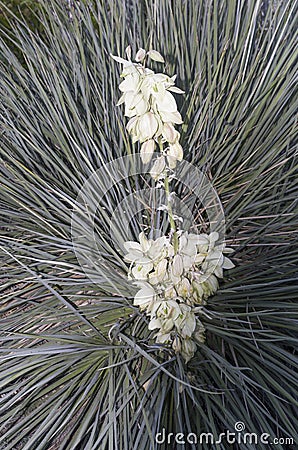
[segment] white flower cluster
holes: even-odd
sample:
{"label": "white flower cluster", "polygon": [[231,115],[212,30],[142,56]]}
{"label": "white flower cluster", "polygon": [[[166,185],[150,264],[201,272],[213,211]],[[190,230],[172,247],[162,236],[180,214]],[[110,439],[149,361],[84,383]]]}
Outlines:
{"label": "white flower cluster", "polygon": [[215,293],[218,288],[218,278],[223,278],[223,269],[231,269],[234,265],[224,254],[233,251],[218,242],[219,238],[218,233],[202,234],[197,235],[183,231],[178,232],[179,245],[176,253],[169,237],[163,236],[153,240],[147,239],[143,232],[139,236],[139,242],[129,241],[124,244],[126,252],[125,260],[131,263],[129,277],[140,288],[134,299],[134,305],[138,307],[150,317],[149,330],[157,329],[156,341],[160,343],[170,343],[175,351],[181,353],[185,360],[189,361],[193,356],[197,347],[197,343],[204,342],[204,327],[198,316],[207,298]]}
{"label": "white flower cluster", "polygon": [[[163,58],[157,51],[153,50],[147,52],[143,49],[139,49],[135,57],[135,63],[131,59],[131,50],[129,46],[126,50],[128,59],[124,59],[120,57],[111,55],[115,60],[123,65],[123,70],[121,76],[124,80],[119,84],[119,89],[123,93],[117,105],[125,104],[125,115],[131,119],[127,124],[127,130],[131,134],[133,143],[139,141],[141,144],[141,158],[144,163],[150,163],[154,150],[158,143],[163,154],[155,161],[155,167],[152,172],[152,176],[156,175],[156,179],[167,164],[171,169],[175,168],[177,161],[181,161],[183,157],[183,149],[179,142],[180,134],[175,128],[175,124],[179,124],[183,123],[181,116],[177,109],[177,104],[171,92],[178,93],[184,92],[175,86],[175,80],[176,76],[170,77],[163,73],[157,73],[145,67],[146,56],[158,62],[164,62]],[[163,151],[163,144],[167,143],[166,147]]]}

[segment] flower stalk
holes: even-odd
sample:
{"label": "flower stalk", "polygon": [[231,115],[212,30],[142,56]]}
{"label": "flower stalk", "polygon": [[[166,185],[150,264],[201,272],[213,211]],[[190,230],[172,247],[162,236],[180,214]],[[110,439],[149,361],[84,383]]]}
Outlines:
{"label": "flower stalk", "polygon": [[171,231],[171,235],[173,238],[174,253],[176,254],[178,250],[178,239],[176,223],[175,222],[173,213],[171,195],[169,183],[169,177],[167,174],[164,180],[164,186],[167,199],[167,210]]}

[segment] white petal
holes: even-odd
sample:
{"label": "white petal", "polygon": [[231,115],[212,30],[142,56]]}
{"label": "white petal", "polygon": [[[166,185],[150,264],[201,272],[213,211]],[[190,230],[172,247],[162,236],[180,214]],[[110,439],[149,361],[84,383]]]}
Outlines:
{"label": "white petal", "polygon": [[110,54],[110,55],[113,59],[119,63],[123,64],[127,64],[128,62],[128,61],[118,56],[117,56]]}
{"label": "white petal", "polygon": [[204,292],[203,287],[201,282],[197,280],[192,282],[192,286],[200,300],[203,298],[204,294]]}
{"label": "white petal", "polygon": [[152,270],[153,266],[151,262],[150,263],[144,264],[139,264],[134,267],[133,268],[131,272],[135,279],[142,280],[146,280],[147,278],[148,273]]}
{"label": "white petal", "polygon": [[149,277],[148,282],[149,280],[150,285],[154,286],[160,283],[160,281],[158,277],[157,277],[155,272],[151,272],[149,275]]}
{"label": "white petal", "polygon": [[169,155],[167,155],[167,159],[169,168],[171,169],[175,169],[177,164],[177,160],[176,158]]}
{"label": "white petal", "polygon": [[164,84],[165,82],[169,82],[169,80],[171,80],[168,76],[168,75],[161,73],[154,73],[153,71],[153,74],[152,79],[155,80],[153,81],[159,84]]}
{"label": "white petal", "polygon": [[174,319],[175,320],[178,318],[181,313],[180,305],[174,300],[172,299],[170,300],[168,300],[162,304],[164,312],[165,315]]}
{"label": "white petal", "polygon": [[141,116],[139,120],[139,124],[140,140],[143,141],[150,139],[154,136],[158,128],[158,122],[153,112],[148,112]]}
{"label": "white petal", "polygon": [[195,256],[183,255],[183,265],[186,270],[190,269],[192,266],[196,261]]}
{"label": "white petal", "polygon": [[[130,101],[129,105],[131,109],[132,108],[135,107],[140,103],[144,102],[144,99],[141,93],[133,93],[133,95],[131,95],[130,93],[125,95],[127,96],[125,97],[129,97]],[[128,103],[128,101],[125,102]],[[146,113],[146,110],[145,111]]]}
{"label": "white petal", "polygon": [[127,91],[125,95],[125,116],[128,117],[132,117],[136,115],[136,112],[134,107],[130,105],[133,103],[135,95],[134,92],[130,91]]}
{"label": "white petal", "polygon": [[125,95],[122,95],[118,101],[116,105],[117,106],[119,106],[125,102]]}
{"label": "white petal", "polygon": [[155,330],[153,329],[159,328],[159,330],[162,326],[161,320],[158,318],[154,318],[153,320],[152,318],[148,325],[148,329],[151,330]]}
{"label": "white petal", "polygon": [[198,235],[194,234],[189,234],[189,239],[195,241],[196,245],[207,245],[209,244],[209,240],[207,236],[207,235],[202,234]]}
{"label": "white petal", "polygon": [[175,86],[168,88],[169,91],[180,94],[184,94],[186,92],[184,91],[179,88]]}
{"label": "white petal", "polygon": [[129,133],[135,132],[135,129],[139,119],[137,118],[139,117],[134,117],[130,119],[126,126],[126,130],[127,129]]}
{"label": "white petal", "polygon": [[169,287],[165,289],[164,294],[165,298],[176,298],[177,296],[176,290],[172,287]]}
{"label": "white petal", "polygon": [[158,106],[159,111],[174,113],[177,111],[177,105],[175,99],[171,93],[165,90],[164,94],[157,95],[156,98],[156,102]]}
{"label": "white petal", "polygon": [[168,333],[173,329],[174,325],[174,321],[171,317],[170,319],[165,319],[167,320],[162,321],[162,329],[161,329],[163,333]]}
{"label": "white petal", "polygon": [[183,297],[187,297],[190,293],[191,289],[191,286],[189,281],[187,278],[183,278],[181,282],[177,287],[177,291],[179,296]]}
{"label": "white petal", "polygon": [[156,336],[156,342],[159,343],[164,343],[168,341],[170,337],[170,333],[166,333],[166,334],[159,332]]}
{"label": "white petal", "polygon": [[172,143],[175,141],[176,137],[176,131],[174,127],[171,123],[164,123],[162,130],[162,135],[166,140],[167,142]]}
{"label": "white petal", "polygon": [[184,358],[186,363],[193,357],[197,347],[193,340],[189,339],[183,339],[182,344],[182,348],[181,353]]}
{"label": "white petal", "polygon": [[190,257],[195,257],[197,254],[197,248],[196,243],[190,240],[187,240],[187,243],[180,252],[184,255],[192,256]]}
{"label": "white petal", "polygon": [[153,259],[156,264],[164,257],[163,254],[164,249],[167,244],[167,238],[164,236],[162,236],[153,241],[150,248],[148,252],[148,255]]}
{"label": "white petal", "polygon": [[182,118],[179,112],[178,111],[174,112],[168,112],[160,111],[161,119],[162,117],[163,122],[170,122],[178,124],[182,124],[183,122]]}
{"label": "white petal", "polygon": [[144,114],[148,111],[149,106],[147,102],[146,102],[144,98],[142,98],[141,101],[138,102],[135,107],[136,112],[138,116],[140,116]]}
{"label": "white petal", "polygon": [[179,239],[179,249],[180,251],[187,245],[188,241],[186,235],[187,237],[187,233],[183,233],[183,235],[182,233]]}
{"label": "white petal", "polygon": [[205,283],[214,294],[218,288],[218,282],[217,278],[213,275],[210,275],[204,284],[205,286]]}
{"label": "white petal", "polygon": [[214,275],[218,277],[219,278],[223,278],[223,270],[221,266],[219,265],[215,268],[214,273]]}
{"label": "white petal", "polygon": [[133,92],[138,90],[139,82],[139,76],[135,74],[131,74],[131,75],[126,76],[124,80],[120,83],[119,88],[120,91],[123,92],[131,91]]}
{"label": "white petal", "polygon": [[198,265],[199,265],[204,261],[206,256],[204,255],[206,254],[202,254],[200,253],[196,255],[195,259],[195,263]]}
{"label": "white petal", "polygon": [[155,296],[155,292],[153,288],[147,287],[145,287],[140,290],[139,290],[135,296],[134,301],[134,305],[137,306],[144,306],[149,303],[153,300]]}
{"label": "white petal", "polygon": [[226,269],[230,269],[234,267],[235,267],[235,266],[231,260],[229,258],[225,257],[224,256],[224,261],[222,265],[223,268]]}
{"label": "white petal", "polygon": [[163,259],[157,264],[156,271],[157,272],[159,276],[164,276],[165,272],[166,274],[167,264],[167,259]]}
{"label": "white petal", "polygon": [[211,232],[209,236],[210,242],[214,242],[218,240],[219,238],[219,236],[218,232]]}
{"label": "white petal", "polygon": [[139,75],[139,71],[138,73],[136,66],[135,68],[135,64],[130,61],[128,61],[124,60],[126,61],[123,67],[122,74],[121,72],[121,77],[125,77],[130,76],[133,74],[140,76]]}
{"label": "white petal", "polygon": [[124,260],[130,262],[134,262],[140,264],[147,264],[151,263],[151,259],[146,256],[142,253],[137,253],[137,251],[133,251],[135,252],[131,252],[124,256]]}
{"label": "white petal", "polygon": [[184,338],[189,337],[192,335],[196,327],[196,322],[194,314],[189,314],[188,318],[186,320],[181,333]]}
{"label": "white petal", "polygon": [[136,250],[141,251],[141,247],[139,243],[134,241],[126,241],[123,245],[126,251],[131,252],[129,251]]}
{"label": "white petal", "polygon": [[177,337],[176,336],[173,342],[172,347],[176,353],[179,353],[181,350],[181,342],[179,338]]}

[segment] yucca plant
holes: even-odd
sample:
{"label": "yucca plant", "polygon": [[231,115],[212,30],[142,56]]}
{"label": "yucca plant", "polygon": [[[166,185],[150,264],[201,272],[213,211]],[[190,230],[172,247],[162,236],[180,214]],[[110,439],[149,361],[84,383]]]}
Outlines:
{"label": "yucca plant", "polygon": [[[0,117],[1,293],[0,448],[7,450],[64,450],[235,449],[293,449],[298,426],[297,391],[297,209],[296,84],[297,62],[296,1],[191,0],[67,2],[41,0],[38,32],[6,10],[11,26],[1,26],[0,79]],[[135,52],[139,47],[156,49],[167,58],[166,72],[175,74],[186,95],[177,98],[184,121],[181,138],[185,159],[205,174],[218,194],[225,214],[227,243],[236,250],[232,258],[235,264],[205,308],[206,341],[187,364],[167,346],[156,345],[146,317],[132,303],[133,294],[120,246],[121,239],[134,239],[153,220],[147,193],[143,196],[144,210],[135,211],[127,227],[127,208],[132,205],[122,201],[149,186],[148,176],[134,176],[136,144],[131,143],[121,108],[117,108],[119,69],[109,55],[122,55],[129,44]],[[197,221],[203,223],[204,212],[198,206]],[[187,204],[187,193],[177,186],[177,191]],[[166,228],[162,213],[153,219]],[[245,431],[257,435],[243,441]],[[90,176],[93,181],[82,191]]]}

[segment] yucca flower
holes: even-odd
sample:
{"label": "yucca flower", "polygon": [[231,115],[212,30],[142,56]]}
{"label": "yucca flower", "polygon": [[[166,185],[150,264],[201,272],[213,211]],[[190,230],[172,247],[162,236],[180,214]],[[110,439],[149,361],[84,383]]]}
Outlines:
{"label": "yucca flower", "polygon": [[[191,344],[189,340],[187,345],[183,346],[183,339],[195,339],[197,319],[200,324],[199,342],[203,342],[203,324],[194,311],[201,312],[199,305],[205,304],[208,297],[215,294],[219,286],[217,277],[223,278],[223,269],[235,267],[233,263],[222,253],[232,251],[223,243],[219,243],[219,234],[215,232],[208,234],[197,234],[180,231],[178,241],[178,252],[175,252],[169,236],[161,236],[155,240],[146,238],[144,231],[139,234],[139,242],[129,241],[124,243],[124,249],[129,252],[125,255],[125,260],[131,263],[129,274],[129,280],[136,280],[136,285],[141,288],[134,297],[134,305],[139,307],[150,317],[149,330],[160,329],[155,336],[157,343],[170,343],[175,351],[181,350],[181,354],[185,356],[185,360],[189,361],[194,355],[197,345]],[[181,345],[177,346],[177,338],[181,339]]]}
{"label": "yucca flower", "polygon": [[176,168],[176,162],[182,160],[183,156],[183,151],[182,147],[179,143],[180,134],[176,131],[174,125],[183,123],[181,116],[177,109],[177,105],[172,92],[180,94],[184,92],[175,86],[176,75],[171,77],[162,73],[155,73],[140,63],[145,61],[146,56],[156,61],[163,63],[164,59],[159,52],[152,50],[147,52],[143,49],[139,49],[135,57],[135,62],[131,62],[131,51],[128,47],[126,51],[128,58],[127,60],[117,56],[111,55],[118,63],[122,64],[123,68],[121,75],[124,80],[120,83],[119,88],[122,93],[117,105],[125,104],[125,115],[130,119],[127,125],[127,129],[130,134],[134,143],[139,141],[142,144],[141,149],[141,157],[144,163],[149,163],[156,146],[160,147],[160,145],[168,143],[166,153],[170,169]]}

